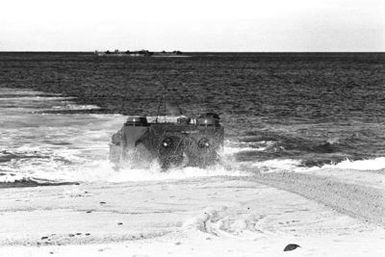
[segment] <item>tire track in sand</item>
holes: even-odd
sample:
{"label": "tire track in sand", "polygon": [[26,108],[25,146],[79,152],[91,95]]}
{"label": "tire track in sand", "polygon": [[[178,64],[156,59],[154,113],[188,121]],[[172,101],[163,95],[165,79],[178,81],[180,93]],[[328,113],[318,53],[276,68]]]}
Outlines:
{"label": "tire track in sand", "polygon": [[381,190],[360,185],[343,183],[335,180],[331,177],[327,177],[298,173],[278,172],[280,173],[272,173],[258,174],[254,177],[248,178],[269,186],[298,194],[308,199],[316,201],[329,207],[336,211],[367,222],[373,223],[381,227],[385,228],[385,190]]}

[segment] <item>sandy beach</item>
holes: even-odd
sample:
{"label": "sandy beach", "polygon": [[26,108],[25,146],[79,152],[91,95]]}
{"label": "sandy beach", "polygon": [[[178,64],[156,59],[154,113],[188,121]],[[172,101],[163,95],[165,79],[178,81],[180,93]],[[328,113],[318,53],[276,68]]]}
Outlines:
{"label": "sandy beach", "polygon": [[[96,183],[78,185],[3,189],[0,198],[1,227],[0,232],[0,256],[275,256],[384,256],[385,227],[384,174],[380,172],[334,169],[320,172],[294,173],[270,173],[240,177],[225,176],[156,181],[100,184]],[[293,251],[282,251],[288,243],[301,246]]]}

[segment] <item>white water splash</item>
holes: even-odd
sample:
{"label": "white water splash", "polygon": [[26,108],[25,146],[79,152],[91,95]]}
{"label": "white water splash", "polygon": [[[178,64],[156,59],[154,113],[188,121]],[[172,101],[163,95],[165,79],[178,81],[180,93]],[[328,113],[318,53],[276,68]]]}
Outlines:
{"label": "white water splash", "polygon": [[336,164],[326,165],[325,165],[321,168],[333,168],[344,169],[365,170],[378,170],[385,169],[385,157],[380,157],[378,158],[366,160],[355,160],[357,161],[346,160]]}
{"label": "white water splash", "polygon": [[301,160],[285,159],[272,159],[274,160],[269,160],[257,162],[253,162],[249,164],[250,168],[256,168],[259,172],[263,173],[281,171],[296,171],[303,168],[300,167],[301,163]]}
{"label": "white water splash", "polygon": [[243,152],[259,152],[264,151],[274,146],[275,142],[271,141],[248,142],[234,142],[229,140],[225,140],[225,144],[224,153],[226,155],[231,155]]}

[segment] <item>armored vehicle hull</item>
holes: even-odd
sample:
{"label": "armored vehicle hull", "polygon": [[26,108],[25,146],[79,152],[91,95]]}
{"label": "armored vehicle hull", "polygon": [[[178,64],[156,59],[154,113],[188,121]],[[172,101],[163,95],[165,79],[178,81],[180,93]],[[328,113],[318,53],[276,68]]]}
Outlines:
{"label": "armored vehicle hull", "polygon": [[224,128],[219,122],[219,116],[215,114],[210,113],[202,115],[196,119],[191,119],[184,116],[178,117],[175,122],[167,121],[161,123],[157,117],[155,121],[149,122],[147,117],[129,117],[127,121],[119,131],[112,136],[112,140],[110,146],[110,160],[118,167],[123,167],[130,164],[139,165],[145,165],[154,160],[158,161],[163,168],[166,169],[172,166],[190,166],[205,167],[216,163],[219,159],[220,152],[223,148],[224,134]]}

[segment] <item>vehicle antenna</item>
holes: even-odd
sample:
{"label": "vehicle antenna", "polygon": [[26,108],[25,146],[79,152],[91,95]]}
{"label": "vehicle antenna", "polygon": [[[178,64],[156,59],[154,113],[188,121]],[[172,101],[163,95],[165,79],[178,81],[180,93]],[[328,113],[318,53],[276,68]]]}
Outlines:
{"label": "vehicle antenna", "polygon": [[162,106],[163,104],[164,109],[164,113],[167,114],[168,107],[172,110],[176,107],[178,113],[181,115],[183,114],[183,110],[182,109],[178,103],[178,101],[173,101],[173,103],[174,107],[169,105],[167,105],[167,103],[165,99],[165,95],[166,93],[169,95],[178,95],[180,99],[181,97],[180,93],[175,89],[176,88],[170,89],[165,85],[159,82],[155,83],[161,88],[162,95],[159,98],[159,103],[157,111],[157,114],[155,122],[158,122],[158,119],[161,112]]}
{"label": "vehicle antenna", "polygon": [[156,84],[160,87],[161,87],[161,90],[160,91],[162,92],[160,97],[159,95],[159,102],[157,110],[157,114],[155,122],[158,123],[158,119],[159,117],[162,104],[164,101],[164,95],[165,87],[162,83],[158,81]]}

